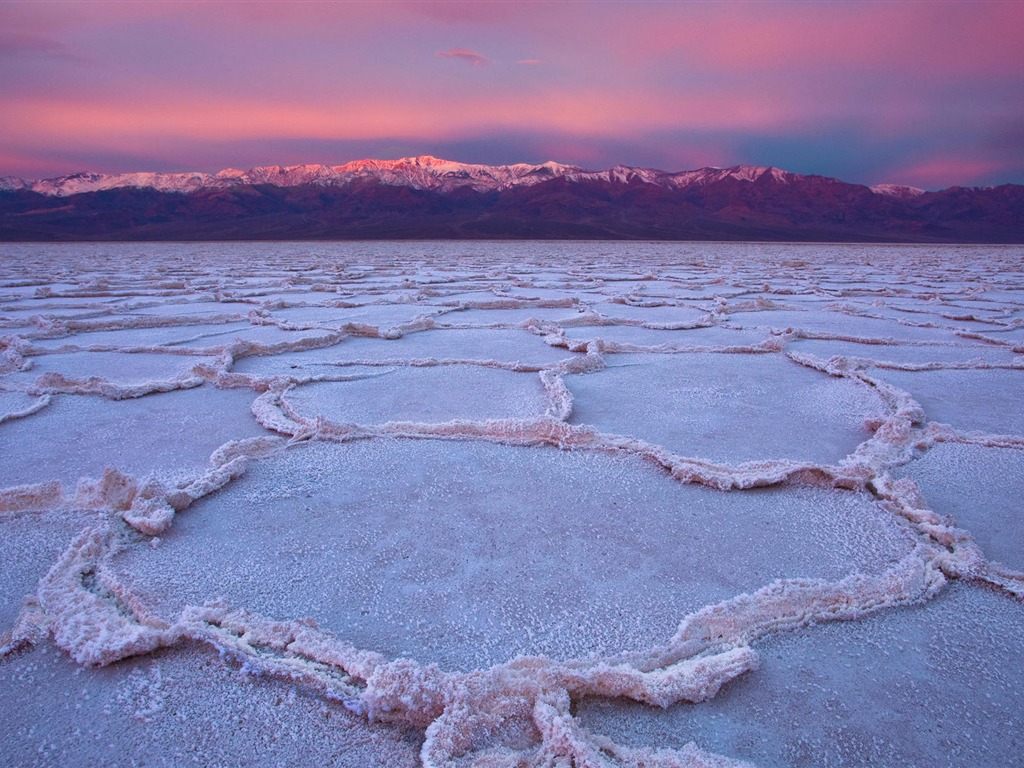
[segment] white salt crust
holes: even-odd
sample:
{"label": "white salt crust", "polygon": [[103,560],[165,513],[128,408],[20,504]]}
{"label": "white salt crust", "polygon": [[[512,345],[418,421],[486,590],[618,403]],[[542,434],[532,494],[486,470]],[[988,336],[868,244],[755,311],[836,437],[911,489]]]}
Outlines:
{"label": "white salt crust", "polygon": [[[128,761],[235,760],[254,754],[253,731],[240,728],[196,753],[189,728],[167,710],[163,664],[187,679],[214,663],[221,670],[206,694],[176,699],[215,719],[208,696],[238,702],[232,670],[242,669],[260,713],[271,691],[283,691],[289,732],[313,741],[318,764],[460,766],[727,766],[806,757],[765,724],[763,708],[795,662],[776,663],[780,638],[848,637],[877,621],[924,621],[951,579],[962,582],[944,611],[967,611],[980,627],[994,611],[1011,611],[1012,620],[987,624],[1003,658],[1018,658],[1024,581],[1018,538],[998,536],[1014,519],[1012,474],[1024,447],[1019,405],[1024,276],[1019,249],[729,245],[600,245],[502,244],[418,244],[281,245],[7,246],[0,277],[0,442],[10,447],[0,477],[0,549],[10,561],[0,622],[0,702],[25,695],[25,680],[48,680],[1,746],[23,764],[95,765],[104,739],[118,742]],[[113,679],[154,741],[94,728],[98,745],[69,751],[72,738],[41,703],[62,687],[99,695]],[[643,711],[711,707],[723,686],[738,707],[726,726],[683,728],[691,737],[651,740]],[[1019,751],[1011,740],[949,751],[951,764],[1010,763]],[[743,721],[743,690],[754,705],[749,722],[765,748],[727,738]],[[859,765],[855,751],[819,748],[820,765]],[[992,677],[987,655],[969,655],[964,679]],[[344,727],[325,731],[310,726],[312,700]],[[968,747],[984,729],[968,720],[949,726]],[[1014,716],[1015,700],[1002,694],[992,717]],[[599,573],[585,570],[597,554],[619,559]],[[590,717],[595,701],[608,702],[613,719]],[[312,557],[344,556],[349,566],[332,569]],[[958,478],[979,483],[980,493],[960,496]],[[404,599],[406,624],[386,618]],[[475,606],[450,597],[478,589]],[[488,536],[505,549],[500,559],[486,550]],[[714,552],[716,568],[699,565],[703,551]],[[898,745],[880,760],[912,753]]]}

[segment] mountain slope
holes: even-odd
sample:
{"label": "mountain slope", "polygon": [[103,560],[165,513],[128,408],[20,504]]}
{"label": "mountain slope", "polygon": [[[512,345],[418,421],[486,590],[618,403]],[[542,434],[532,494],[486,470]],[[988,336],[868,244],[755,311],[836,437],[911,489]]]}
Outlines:
{"label": "mountain slope", "polygon": [[1024,242],[1024,187],[956,188],[935,192],[887,185],[871,188],[824,177],[800,175],[769,167],[708,168],[678,173],[622,166],[597,172],[555,163],[484,166],[421,157],[390,161],[365,160],[338,166],[271,166],[212,174],[81,174],[33,182],[7,177],[0,179],[0,240],[254,239],[521,238],[669,239],[949,242]]}

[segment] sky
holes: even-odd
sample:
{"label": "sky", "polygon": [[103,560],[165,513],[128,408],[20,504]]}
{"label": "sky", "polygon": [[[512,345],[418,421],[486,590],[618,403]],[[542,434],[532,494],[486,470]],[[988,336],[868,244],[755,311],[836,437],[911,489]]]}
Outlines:
{"label": "sky", "polygon": [[1024,0],[887,2],[430,2],[220,2],[215,0],[162,2],[0,1],[0,174],[35,179],[77,172],[198,171],[431,155],[469,163],[564,162],[598,170],[621,164],[677,171],[709,166],[768,165],[860,183],[902,183],[927,188],[1024,182]]}

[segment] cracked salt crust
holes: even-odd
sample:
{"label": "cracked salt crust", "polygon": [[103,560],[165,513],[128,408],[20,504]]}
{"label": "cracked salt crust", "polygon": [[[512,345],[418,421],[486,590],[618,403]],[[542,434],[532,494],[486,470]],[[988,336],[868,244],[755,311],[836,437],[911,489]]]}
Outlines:
{"label": "cracked salt crust", "polygon": [[8,564],[0,613],[0,692],[3,754],[23,765],[93,765],[115,753],[126,761],[361,765],[558,765],[633,766],[1005,764],[1019,754],[1021,618],[1024,585],[1012,501],[1024,438],[1014,393],[1020,389],[1021,251],[1017,248],[641,244],[315,244],[7,246],[0,279],[0,438],[6,449],[0,473],[0,548]]}

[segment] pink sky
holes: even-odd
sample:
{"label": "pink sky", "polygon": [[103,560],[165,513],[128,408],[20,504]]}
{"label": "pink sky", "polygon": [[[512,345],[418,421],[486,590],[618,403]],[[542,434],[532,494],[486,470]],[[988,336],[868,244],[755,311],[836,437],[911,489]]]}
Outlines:
{"label": "pink sky", "polygon": [[431,154],[469,162],[504,163],[553,159],[599,169],[620,163],[680,170],[706,165],[759,164],[865,183],[904,183],[930,187],[1024,182],[1024,2],[514,2],[53,2],[0,3],[0,89],[5,113],[0,125],[0,173],[35,178],[79,171],[206,170],[267,164],[340,163],[359,158]]}

